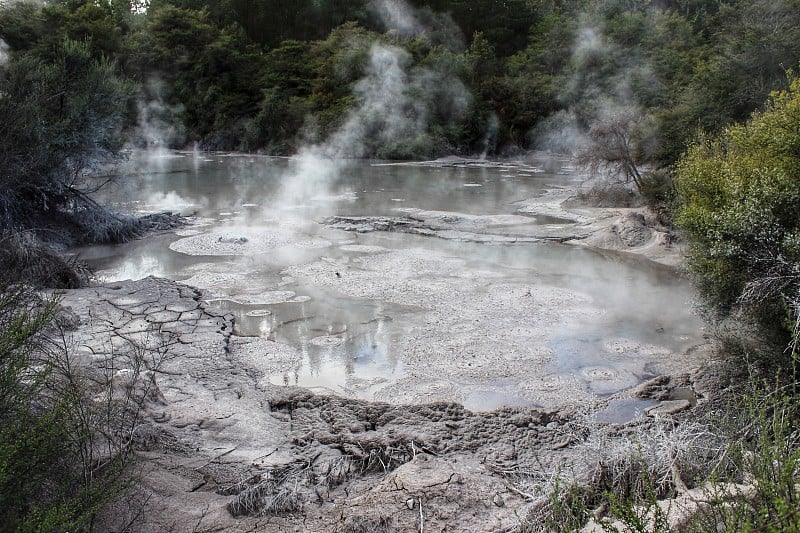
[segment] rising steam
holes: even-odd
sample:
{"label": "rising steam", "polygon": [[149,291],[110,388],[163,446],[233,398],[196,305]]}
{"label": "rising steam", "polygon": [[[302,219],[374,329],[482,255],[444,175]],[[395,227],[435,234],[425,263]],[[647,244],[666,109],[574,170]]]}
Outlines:
{"label": "rising steam", "polygon": [[5,41],[0,37],[0,67],[4,67],[8,63],[9,57],[9,48]]}
{"label": "rising steam", "polygon": [[[307,198],[325,193],[346,166],[349,159],[377,156],[382,157],[426,145],[429,120],[433,111],[443,116],[456,117],[465,112],[470,102],[469,92],[460,80],[443,68],[411,66],[411,55],[401,47],[376,41],[370,46],[369,57],[363,76],[355,86],[353,92],[357,106],[347,114],[342,126],[324,141],[301,148],[291,161],[289,176],[284,180],[280,197],[282,206],[303,204]],[[375,0],[373,4],[389,33],[406,37],[417,37],[424,34],[424,27],[415,16],[414,10],[401,0]]]}
{"label": "rising steam", "polygon": [[[573,73],[558,98],[566,104],[567,109],[551,115],[532,132],[533,142],[536,148],[558,153],[577,155],[585,149],[589,142],[585,125],[598,123],[620,115],[644,115],[644,109],[637,100],[633,90],[634,84],[653,87],[659,83],[648,60],[637,57],[606,39],[599,30],[587,22],[578,30],[573,46],[571,61]],[[582,18],[588,21],[594,18],[587,15]]]}
{"label": "rising steam", "polygon": [[164,82],[157,78],[150,78],[144,87],[145,97],[137,103],[138,121],[134,136],[136,145],[154,153],[160,153],[173,146],[181,146],[185,139],[185,132],[182,126],[175,126],[183,123],[180,118],[183,113],[183,107],[166,104],[164,97],[166,90]]}
{"label": "rising steam", "polygon": [[414,37],[418,36],[424,32],[424,28],[415,15],[413,9],[402,0],[374,0],[372,3],[374,9],[388,30],[396,32],[403,37]]}

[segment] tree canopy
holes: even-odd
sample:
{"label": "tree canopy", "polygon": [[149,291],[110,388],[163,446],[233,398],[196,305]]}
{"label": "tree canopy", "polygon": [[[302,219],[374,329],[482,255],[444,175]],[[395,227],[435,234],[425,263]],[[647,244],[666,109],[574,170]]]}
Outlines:
{"label": "tree canopy", "polygon": [[[25,53],[49,61],[64,38],[86,43],[93,58],[111,60],[118,74],[133,80],[139,89],[127,105],[126,132],[138,146],[157,143],[179,148],[197,143],[201,148],[293,153],[310,133],[319,138],[332,132],[358,103],[352,92],[366,69],[364,41],[389,43],[410,53],[406,73],[425,68],[440,73],[449,62],[447,76],[471,95],[468,110],[459,115],[433,108],[434,121],[424,126],[431,150],[396,150],[395,157],[422,157],[434,152],[509,152],[521,148],[568,150],[572,132],[588,135],[594,122],[612,108],[644,116],[658,142],[650,159],[657,166],[671,165],[700,132],[715,134],[760,108],[771,91],[787,87],[784,71],[800,63],[800,11],[797,0],[652,1],[564,0],[306,0],[295,2],[268,0],[151,0],[145,3],[126,0],[55,0],[47,2],[12,2],[0,7],[0,34],[12,58]],[[409,98],[430,96],[418,89]]]}

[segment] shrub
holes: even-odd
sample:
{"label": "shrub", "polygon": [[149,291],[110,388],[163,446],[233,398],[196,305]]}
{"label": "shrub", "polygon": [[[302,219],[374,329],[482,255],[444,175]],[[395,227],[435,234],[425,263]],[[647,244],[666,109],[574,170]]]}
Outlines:
{"label": "shrub", "polygon": [[13,57],[6,68],[0,68],[0,121],[4,126],[0,132],[0,223],[5,228],[33,228],[60,218],[62,213],[80,214],[86,207],[86,193],[78,187],[81,178],[96,165],[114,158],[121,146],[119,127],[128,94],[128,86],[115,77],[112,63],[93,59],[87,44],[65,40],[53,53],[53,57],[43,58],[30,52]]}
{"label": "shrub", "polygon": [[694,531],[739,531],[800,532],[800,485],[796,482],[800,470],[800,415],[796,401],[798,383],[766,382],[753,378],[738,395],[736,404],[731,410],[735,415],[730,433],[731,441],[728,453],[736,467],[735,475],[729,480],[740,483],[735,493],[719,489],[720,484],[711,484],[706,491],[706,498],[710,503],[694,516],[691,524]]}
{"label": "shrub", "polygon": [[671,226],[673,214],[675,198],[675,187],[674,182],[670,173],[663,171],[654,171],[643,174],[642,186],[640,192],[645,203],[651,208],[658,218],[658,221],[665,226]]}
{"label": "shrub", "polygon": [[677,222],[688,234],[690,245],[689,266],[703,297],[720,318],[738,310],[758,325],[767,339],[775,339],[782,344],[788,361],[797,355],[796,337],[800,315],[800,126],[800,80],[793,80],[788,90],[774,93],[765,110],[755,114],[747,124],[731,127],[718,139],[701,141],[690,148],[677,167],[677,189],[679,204]]}
{"label": "shrub", "polygon": [[47,390],[47,384],[52,376],[53,366],[51,361],[41,357],[42,332],[53,319],[57,303],[53,300],[42,300],[23,286],[5,285],[0,292],[0,428],[0,521],[11,530],[21,529],[38,530],[52,529],[56,525],[74,524],[72,509],[85,508],[80,502],[82,496],[65,485],[65,481],[74,479],[74,466],[63,452],[68,441],[67,407],[71,399],[68,395],[52,395]]}
{"label": "shrub", "polygon": [[54,298],[44,298],[28,286],[0,281],[0,524],[8,531],[72,531],[91,530],[98,522],[98,515],[131,484],[132,447],[145,402],[157,395],[154,377],[168,351],[161,344],[118,337],[104,351],[93,356],[93,365],[80,358],[60,323],[58,301]]}

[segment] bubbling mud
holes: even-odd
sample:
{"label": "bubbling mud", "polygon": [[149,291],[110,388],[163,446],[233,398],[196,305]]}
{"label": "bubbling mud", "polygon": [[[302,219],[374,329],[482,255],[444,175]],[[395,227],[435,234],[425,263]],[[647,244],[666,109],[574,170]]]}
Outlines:
{"label": "bubbling mud", "polygon": [[[207,299],[235,315],[235,334],[272,343],[259,364],[272,373],[263,379],[274,385],[298,385],[341,395],[399,403],[457,401],[477,410],[505,405],[550,406],[569,400],[578,402],[627,390],[663,369],[691,364],[691,348],[703,341],[700,321],[690,313],[691,289],[673,273],[562,243],[582,241],[594,233],[597,220],[587,209],[564,210],[565,188],[581,179],[569,169],[541,161],[502,163],[453,158],[425,163],[380,165],[357,163],[306,198],[282,205],[276,191],[287,177],[285,161],[228,157],[208,161],[169,159],[144,182],[154,198],[176,198],[197,208],[197,225],[160,239],[158,246],[129,245],[92,249],[101,279],[141,278],[155,273],[202,288]],[[279,360],[270,363],[270,353],[280,354]]]}

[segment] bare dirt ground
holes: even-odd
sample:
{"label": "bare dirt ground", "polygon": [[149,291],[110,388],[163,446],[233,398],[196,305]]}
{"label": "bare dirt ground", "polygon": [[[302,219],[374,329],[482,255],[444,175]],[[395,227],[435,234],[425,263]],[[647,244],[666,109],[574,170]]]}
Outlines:
{"label": "bare dirt ground", "polygon": [[[209,306],[200,290],[167,280],[150,278],[139,281],[115,283],[65,292],[62,304],[80,318],[72,340],[88,365],[94,358],[116,348],[113,337],[120,335],[162,355],[160,364],[148,374],[158,388],[146,405],[144,419],[136,434],[137,471],[142,483],[107,517],[109,530],[117,529],[137,515],[134,531],[514,531],[538,496],[529,491],[532,481],[592,459],[576,455],[576,444],[587,436],[576,428],[576,419],[622,398],[646,401],[648,407],[663,416],[690,408],[705,393],[689,371],[662,376],[635,390],[605,398],[593,406],[575,403],[568,389],[554,392],[548,408],[504,408],[488,413],[472,413],[456,403],[439,402],[422,405],[371,402],[312,394],[304,389],[271,385],[263,378],[299,356],[290,347],[263,339],[233,336],[233,315]],[[654,228],[647,214],[629,210],[562,209],[566,192],[559,191],[520,206],[521,211],[570,220],[563,231],[553,229],[546,237],[643,257],[673,267],[680,263],[680,250],[661,228]],[[467,231],[456,222],[431,213],[411,213],[415,220],[423,219],[427,231]],[[696,349],[681,358],[683,368],[690,361],[702,363],[702,349]],[[466,220],[469,231],[479,236],[484,220]],[[527,483],[516,483],[524,471]]]}

